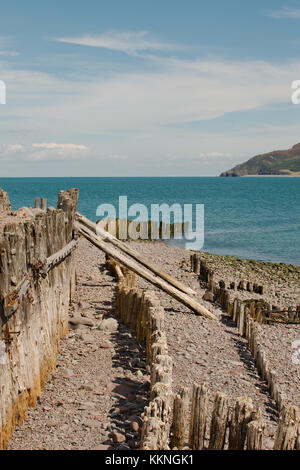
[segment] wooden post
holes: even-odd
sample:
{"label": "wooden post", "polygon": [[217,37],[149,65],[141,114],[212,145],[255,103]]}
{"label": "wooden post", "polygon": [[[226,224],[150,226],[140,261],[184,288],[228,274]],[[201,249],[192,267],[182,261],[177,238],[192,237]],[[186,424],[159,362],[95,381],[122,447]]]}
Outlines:
{"label": "wooden post", "polygon": [[262,450],[263,448],[264,431],[265,427],[265,423],[261,420],[250,421],[247,427],[246,445],[246,449],[249,450]]}
{"label": "wooden post", "polygon": [[297,407],[293,406],[284,406],[281,411],[278,424],[276,435],[275,437],[274,450],[293,450],[295,446],[296,442],[299,423],[299,411]]}
{"label": "wooden post", "polygon": [[250,421],[253,410],[252,400],[250,398],[240,397],[236,400],[231,421],[229,435],[229,450],[243,450],[245,442],[247,430],[247,426]]}
{"label": "wooden post", "polygon": [[195,257],[194,268],[194,272],[198,275],[200,274],[200,270],[201,262],[200,258],[198,255]]}
{"label": "wooden post", "polygon": [[40,206],[40,198],[36,197],[35,200],[34,208],[35,206],[35,208],[39,208]]}
{"label": "wooden post", "polygon": [[244,336],[244,332],[245,314],[245,305],[242,303],[241,302],[239,316],[238,320],[238,324],[237,324],[239,332],[241,336]]}
{"label": "wooden post", "polygon": [[229,409],[229,398],[226,394],[222,393],[217,393],[215,398],[213,411],[210,430],[210,436],[209,449],[214,450],[222,450],[224,447],[226,431]]}
{"label": "wooden post", "polygon": [[208,396],[207,384],[198,385],[194,384],[193,388],[191,418],[189,434],[189,447],[193,450],[202,450],[204,447],[204,441],[205,437],[207,416]]}
{"label": "wooden post", "polygon": [[298,427],[297,437],[296,444],[296,450],[300,450],[300,424],[299,422]]}
{"label": "wooden post", "polygon": [[41,201],[41,209],[44,211],[48,210],[47,209],[47,200],[46,198],[42,198]]}
{"label": "wooden post", "polygon": [[173,414],[173,420],[171,428],[170,437],[171,435],[170,445],[171,449],[175,447],[179,450],[183,449],[185,442],[185,436],[188,422],[189,402],[189,389],[186,387],[181,387],[179,394],[176,395],[174,399]]}

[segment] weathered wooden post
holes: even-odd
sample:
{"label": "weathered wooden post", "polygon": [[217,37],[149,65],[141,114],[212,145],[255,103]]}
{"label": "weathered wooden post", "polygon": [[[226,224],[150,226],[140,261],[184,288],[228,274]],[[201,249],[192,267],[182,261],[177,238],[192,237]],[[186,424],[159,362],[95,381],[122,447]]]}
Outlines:
{"label": "weathered wooden post", "polygon": [[41,201],[41,209],[44,211],[48,210],[47,209],[47,200],[46,198],[42,198]]}
{"label": "weathered wooden post", "polygon": [[210,436],[209,449],[214,450],[222,450],[224,447],[228,416],[229,410],[229,398],[226,394],[222,393],[217,393],[215,398],[213,411],[210,430]]}
{"label": "weathered wooden post", "polygon": [[245,397],[239,397],[236,401],[231,420],[230,428],[229,433],[229,450],[243,450],[245,442],[247,430],[247,426],[251,419],[253,410],[252,399]]}
{"label": "weathered wooden post", "polygon": [[280,414],[278,426],[275,438],[274,450],[293,450],[296,444],[298,428],[299,424],[299,409],[294,406],[283,406]]}
{"label": "weathered wooden post", "polygon": [[262,450],[263,448],[263,443],[265,424],[262,420],[255,420],[250,422],[249,423],[247,427],[246,445],[246,449],[249,450]]}
{"label": "weathered wooden post", "polygon": [[207,414],[208,398],[208,394],[207,385],[205,384],[198,385],[194,384],[193,388],[191,417],[189,435],[189,447],[193,450],[201,450],[204,448],[204,444],[206,428]]}
{"label": "weathered wooden post", "polygon": [[170,443],[170,447],[173,448],[175,447],[180,450],[184,447],[185,441],[185,436],[188,422],[189,402],[189,389],[186,387],[182,387],[179,392],[174,398],[173,415],[173,419],[171,427],[170,436],[171,436]]}
{"label": "weathered wooden post", "polygon": [[40,206],[40,198],[38,197],[36,197],[35,200],[34,208],[38,209]]}

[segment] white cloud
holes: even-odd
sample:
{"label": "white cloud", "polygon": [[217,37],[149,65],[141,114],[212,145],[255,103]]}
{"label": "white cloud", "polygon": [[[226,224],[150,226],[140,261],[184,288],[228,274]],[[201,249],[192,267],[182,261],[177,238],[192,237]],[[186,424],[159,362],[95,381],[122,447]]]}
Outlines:
{"label": "white cloud", "polygon": [[20,53],[13,51],[0,50],[0,56],[12,57],[16,57],[20,55],[18,54]]}
{"label": "white cloud", "polygon": [[31,147],[36,148],[52,150],[81,150],[85,151],[88,150],[88,147],[84,145],[68,144],[47,143],[40,143],[36,144],[36,143],[31,145],[33,146]]}
{"label": "white cloud", "polygon": [[[65,129],[69,131],[77,129],[83,132],[110,132],[134,130],[149,130],[149,128],[213,119],[229,113],[258,109],[276,103],[291,103],[291,84],[295,78],[300,76],[300,62],[294,62],[279,64],[251,61],[246,62],[202,61],[187,62],[183,61],[166,61],[157,73],[147,73],[115,74],[108,78],[89,83],[85,88],[81,88],[76,99],[66,99],[47,107],[47,116],[62,122]],[[34,114],[40,111],[33,109]]]}
{"label": "white cloud", "polygon": [[17,152],[22,151],[24,150],[24,146],[19,144],[10,144],[8,145],[7,146],[7,151],[10,152]]}
{"label": "white cloud", "polygon": [[285,18],[296,19],[300,19],[300,9],[285,7],[282,8],[282,9],[275,11],[272,12],[268,15],[274,18],[281,19]]}
{"label": "white cloud", "polygon": [[44,143],[35,143],[30,145],[12,144],[4,144],[0,145],[0,160],[7,160],[13,158],[17,160],[35,161],[48,160],[46,161],[57,160],[71,160],[81,158],[84,153],[88,151],[88,147],[84,145],[70,144]]}
{"label": "white cloud", "polygon": [[149,32],[145,31],[133,32],[117,32],[111,31],[97,36],[85,35],[77,37],[66,37],[56,38],[56,41],[92,47],[103,48],[111,50],[124,52],[129,54],[133,54],[142,51],[151,50],[153,51],[170,50],[176,49],[173,44],[148,39]]}

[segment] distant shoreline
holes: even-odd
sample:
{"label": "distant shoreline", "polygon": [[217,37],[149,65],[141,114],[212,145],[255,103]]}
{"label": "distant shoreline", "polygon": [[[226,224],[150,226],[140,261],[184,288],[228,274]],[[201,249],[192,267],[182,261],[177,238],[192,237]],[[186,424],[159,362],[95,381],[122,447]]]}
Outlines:
{"label": "distant shoreline", "polygon": [[268,177],[285,178],[299,178],[300,176],[300,174],[290,175],[286,174],[288,175],[241,175],[236,177],[241,177],[245,178],[250,177]]}

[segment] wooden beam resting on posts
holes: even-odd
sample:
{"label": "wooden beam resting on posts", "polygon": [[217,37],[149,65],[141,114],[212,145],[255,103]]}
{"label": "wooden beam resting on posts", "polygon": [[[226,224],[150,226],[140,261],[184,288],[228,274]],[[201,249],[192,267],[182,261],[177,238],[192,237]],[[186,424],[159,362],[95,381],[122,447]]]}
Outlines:
{"label": "wooden beam resting on posts", "polygon": [[71,252],[75,250],[78,244],[78,240],[73,240],[60,250],[49,257],[48,257],[39,271],[42,277],[46,277],[47,274],[50,270],[52,268],[58,264],[68,256]]}
{"label": "wooden beam resting on posts", "polygon": [[134,250],[128,247],[122,242],[116,238],[112,235],[106,232],[100,228],[94,223],[82,215],[77,212],[76,215],[76,219],[82,224],[90,230],[98,234],[108,242],[115,246],[148,269],[152,272],[172,285],[183,292],[189,295],[194,295],[195,291],[185,285],[173,277],[166,273],[157,269],[156,267],[145,260]]}
{"label": "wooden beam resting on posts", "polygon": [[166,281],[159,278],[150,273],[145,269],[119,252],[115,249],[109,246],[91,231],[79,222],[75,222],[75,227],[77,231],[98,248],[100,249],[143,278],[152,284],[161,289],[193,311],[198,314],[210,319],[217,320],[217,317],[189,296],[176,288]]}

